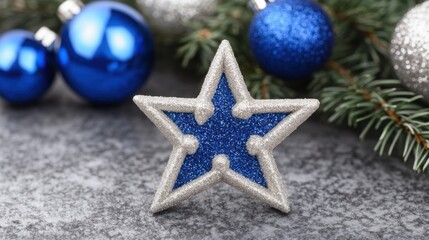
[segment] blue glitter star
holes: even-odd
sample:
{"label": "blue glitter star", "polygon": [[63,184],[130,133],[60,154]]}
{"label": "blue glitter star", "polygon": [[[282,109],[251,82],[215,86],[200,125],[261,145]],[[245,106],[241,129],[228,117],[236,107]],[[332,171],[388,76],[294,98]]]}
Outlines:
{"label": "blue glitter star", "polygon": [[154,212],[163,211],[200,192],[220,182],[224,182],[277,209],[286,213],[290,211],[285,189],[272,152],[275,147],[279,144],[313,113],[319,106],[318,100],[310,99],[256,100],[250,96],[230,45],[227,41],[223,41],[214,58],[198,98],[184,98],[145,96],[135,96],[134,101],[139,107],[167,138],[173,145],[172,151],[150,209]]}
{"label": "blue glitter star", "polygon": [[256,135],[263,136],[268,132],[288,115],[287,113],[277,113],[255,114],[248,119],[241,119],[237,118],[232,115],[232,109],[236,102],[230,89],[225,75],[223,74],[212,101],[215,107],[214,115],[203,125],[198,124],[195,119],[194,114],[190,113],[165,112],[170,119],[177,125],[184,134],[194,135],[199,140],[199,147],[196,153],[191,155],[187,155],[182,166],[173,189],[176,189],[208,172],[212,169],[212,161],[215,156],[221,154],[225,154],[230,161],[230,168],[236,172],[261,185],[267,187],[266,181],[264,177],[258,161],[256,157],[249,154],[246,148],[246,143],[251,135]]}

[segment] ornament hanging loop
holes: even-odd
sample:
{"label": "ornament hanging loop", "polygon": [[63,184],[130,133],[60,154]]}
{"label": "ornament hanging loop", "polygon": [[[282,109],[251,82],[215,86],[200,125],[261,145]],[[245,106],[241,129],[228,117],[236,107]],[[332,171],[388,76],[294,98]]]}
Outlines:
{"label": "ornament hanging loop", "polygon": [[79,14],[84,5],[82,1],[78,0],[66,0],[59,6],[57,11],[57,15],[62,22],[65,22],[71,19],[76,15]]}

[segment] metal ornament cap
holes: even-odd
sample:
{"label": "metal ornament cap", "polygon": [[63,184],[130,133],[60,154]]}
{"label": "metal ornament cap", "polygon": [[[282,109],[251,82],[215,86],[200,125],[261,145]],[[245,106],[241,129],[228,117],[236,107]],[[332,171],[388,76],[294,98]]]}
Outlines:
{"label": "metal ornament cap", "polygon": [[[160,130],[173,145],[173,149],[150,209],[153,213],[165,210],[178,204],[184,200],[220,182],[224,182],[271,206],[285,213],[290,211],[285,187],[272,153],[273,149],[287,137],[316,111],[319,105],[319,101],[315,99],[255,100],[250,96],[229,42],[224,40],[220,45],[213,60],[198,97],[194,99],[145,96],[134,96],[134,102]],[[196,151],[201,147],[202,142],[191,134],[185,134],[173,120],[169,118],[166,112],[184,113],[193,116],[197,125],[201,126],[213,119],[218,119],[213,115],[220,110],[213,107],[212,101],[217,93],[217,88],[226,82],[221,79],[226,79],[230,91],[236,103],[231,110],[232,117],[242,121],[259,114],[284,113],[285,117],[280,119],[267,133],[262,136],[251,135],[247,140],[244,151],[255,157],[258,162],[267,186],[258,183],[233,170],[233,163],[227,154],[217,154],[211,159],[203,159],[211,162],[211,168],[205,173],[178,187],[174,187],[186,157]],[[232,137],[235,132],[228,132]],[[216,136],[205,136],[210,139]],[[264,127],[259,125],[255,128]]]}
{"label": "metal ornament cap", "polygon": [[55,42],[58,38],[57,34],[48,28],[43,26],[36,32],[34,36],[37,41],[41,42],[41,44],[45,47],[49,49],[52,49],[54,45]]}
{"label": "metal ornament cap", "polygon": [[83,2],[79,0],[66,0],[58,7],[57,11],[57,15],[62,22],[65,22],[71,19],[75,16],[79,14],[81,10],[84,6]]}
{"label": "metal ornament cap", "polygon": [[263,9],[267,6],[267,1],[265,0],[252,0],[250,1],[249,2],[249,7],[253,10],[251,11],[255,12],[259,11]]}
{"label": "metal ornament cap", "polygon": [[257,12],[266,8],[269,3],[275,2],[275,0],[250,0],[249,3],[249,5],[251,9],[253,12]]}

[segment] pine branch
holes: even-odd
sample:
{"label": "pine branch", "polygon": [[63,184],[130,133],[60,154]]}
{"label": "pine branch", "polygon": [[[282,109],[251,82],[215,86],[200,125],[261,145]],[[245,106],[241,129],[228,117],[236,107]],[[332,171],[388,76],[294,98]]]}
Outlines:
{"label": "pine branch", "polygon": [[60,23],[55,14],[56,12],[56,7],[62,2],[59,0],[47,0],[43,1],[31,0],[5,0],[0,3],[0,32],[2,32],[17,28],[21,28],[36,31],[40,26],[45,26],[49,27],[53,29],[57,29]]}
{"label": "pine branch", "polygon": [[[350,70],[345,69],[344,67],[335,62],[329,62],[327,66],[336,76],[337,85],[325,88],[322,93],[321,100],[324,111],[334,111],[329,120],[330,122],[347,119],[348,126],[355,127],[360,124],[364,126],[360,137],[363,139],[370,130],[380,130],[381,134],[374,149],[381,155],[385,153],[391,155],[400,138],[405,138],[405,146],[400,146],[404,160],[407,161],[412,154],[414,159],[413,169],[416,171],[425,171],[429,165],[429,108],[422,107],[415,102],[422,97],[411,92],[403,90],[398,80],[374,80],[369,74],[364,74],[358,77],[352,75]],[[336,101],[338,104],[331,104]]]}
{"label": "pine branch", "polygon": [[[380,155],[384,153],[391,155],[397,145],[401,150],[404,161],[408,160],[412,155],[414,159],[413,170],[418,171],[423,171],[427,169],[429,162],[428,128],[429,110],[418,101],[421,97],[412,92],[405,90],[399,80],[376,80],[377,78],[396,77],[391,70],[388,41],[396,23],[410,5],[414,6],[415,2],[404,2],[389,8],[390,1],[379,1],[375,5],[365,1],[358,2],[353,0],[346,4],[337,0],[325,0],[325,7],[333,20],[337,37],[336,47],[331,61],[327,64],[326,69],[317,74],[310,86],[313,95],[320,97],[323,111],[332,113],[329,121],[346,122],[350,127],[364,126],[360,136],[362,140],[369,131],[376,131],[380,134],[375,149]],[[401,138],[405,140],[405,144],[399,147],[398,143]],[[377,13],[375,6],[386,10]]]}

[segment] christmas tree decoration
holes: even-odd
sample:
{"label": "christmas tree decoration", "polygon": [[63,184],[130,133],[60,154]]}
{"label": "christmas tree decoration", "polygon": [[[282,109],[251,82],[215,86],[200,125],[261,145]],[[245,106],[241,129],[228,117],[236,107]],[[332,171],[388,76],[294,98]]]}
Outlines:
{"label": "christmas tree decoration", "polygon": [[424,2],[409,10],[399,22],[396,27],[391,42],[391,57],[394,67],[396,73],[407,87],[423,96],[428,103],[429,101],[429,46],[429,28],[427,24],[429,21],[429,2]]}
{"label": "christmas tree decoration", "polygon": [[184,33],[186,30],[186,23],[193,21],[198,21],[202,18],[211,14],[212,14],[219,0],[179,0],[181,1],[173,0],[137,0],[137,3],[143,13],[155,30],[165,35],[174,35]]}
{"label": "christmas tree decoration", "polygon": [[141,96],[133,97],[136,104],[173,144],[173,150],[151,207],[151,211],[156,212],[169,208],[219,182],[224,182],[236,188],[285,213],[289,212],[289,207],[284,186],[272,154],[273,149],[279,144],[312,114],[320,106],[317,99],[269,100],[256,100],[251,97],[245,84],[231,47],[227,41],[223,41],[217,51],[198,97],[194,99]]}
{"label": "christmas tree decoration", "polygon": [[95,2],[81,8],[82,4],[75,0],[67,0],[58,9],[58,15],[64,20],[69,19],[65,24],[61,32],[61,43],[58,49],[57,57],[60,70],[67,83],[74,91],[87,100],[99,104],[106,104],[120,102],[132,96],[146,81],[152,68],[154,60],[154,44],[149,28],[140,14],[132,8],[118,2],[104,1]]}
{"label": "christmas tree decoration", "polygon": [[55,65],[55,55],[51,50],[57,35],[43,26],[35,35],[31,32],[20,30],[14,30],[7,32],[0,36],[0,96],[10,103],[15,104],[19,104],[30,103],[40,98],[51,86],[55,77],[56,70]]}
{"label": "christmas tree decoration", "polygon": [[249,32],[249,40],[252,52],[261,67],[268,73],[285,80],[296,80],[308,78],[325,64],[329,57],[333,48],[334,40],[334,35],[331,23],[329,18],[318,4],[310,0],[279,0],[267,4],[264,0],[253,1],[254,9],[258,10],[252,21]]}

